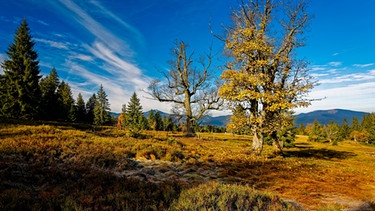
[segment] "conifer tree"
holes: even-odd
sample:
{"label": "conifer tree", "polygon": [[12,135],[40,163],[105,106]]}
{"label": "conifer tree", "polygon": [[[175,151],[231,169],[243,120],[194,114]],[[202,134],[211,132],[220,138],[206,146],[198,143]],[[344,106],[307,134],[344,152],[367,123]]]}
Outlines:
{"label": "conifer tree", "polygon": [[58,118],[59,120],[70,121],[75,121],[75,115],[74,100],[72,94],[71,89],[68,83],[62,81],[58,87],[57,92],[57,100],[59,112],[58,114]]}
{"label": "conifer tree", "polygon": [[352,123],[350,128],[351,130],[351,132],[356,131],[360,132],[361,130],[362,132],[362,128],[360,123],[357,117],[352,117]]}
{"label": "conifer tree", "polygon": [[58,89],[60,83],[58,74],[57,73],[55,68],[52,68],[49,75],[41,79],[39,85],[40,85],[41,93],[41,104],[42,112],[41,110],[42,118],[45,119],[52,120],[56,120],[60,111],[58,110],[57,99],[57,87]]}
{"label": "conifer tree", "polygon": [[345,117],[340,127],[340,139],[345,140],[343,139],[349,138],[350,132],[350,128],[348,122],[346,118]]}
{"label": "conifer tree", "polygon": [[150,110],[148,118],[148,122],[150,129],[155,130],[155,118],[154,111],[152,110]]}
{"label": "conifer tree", "polygon": [[97,95],[94,110],[94,124],[97,125],[103,125],[109,123],[111,119],[110,112],[110,105],[107,98],[107,95],[104,90],[102,85],[100,85],[100,87],[97,93]]}
{"label": "conifer tree", "polygon": [[137,134],[141,131],[143,123],[143,116],[142,107],[136,93],[134,92],[127,106],[123,104],[123,110],[125,118],[125,126],[132,132],[136,134]]}
{"label": "conifer tree", "polygon": [[93,124],[94,122],[94,110],[97,98],[95,92],[88,100],[86,104],[86,118],[85,122],[90,123],[88,124]]}
{"label": "conifer tree", "polygon": [[1,65],[4,70],[4,74],[6,85],[6,91],[3,95],[4,99],[3,98],[4,103],[1,109],[3,110],[2,114],[7,114],[8,117],[30,119],[38,118],[39,114],[40,95],[39,80],[41,77],[39,68],[38,55],[34,48],[34,44],[26,19],[24,19],[16,32],[13,43],[9,47],[6,53],[8,57]]}
{"label": "conifer tree", "polygon": [[325,140],[325,135],[322,127],[317,120],[315,120],[312,126],[308,135],[308,140],[311,141],[317,142],[321,142]]}
{"label": "conifer tree", "polygon": [[174,125],[172,117],[169,115],[166,120],[165,123],[165,130],[168,131],[173,131],[174,129]]}
{"label": "conifer tree", "polygon": [[155,130],[160,131],[162,131],[164,128],[163,120],[161,115],[159,111],[156,111],[155,116]]}
{"label": "conifer tree", "polygon": [[86,114],[85,103],[81,94],[82,93],[79,93],[77,99],[76,106],[75,111],[76,109],[75,115],[76,113],[76,121],[79,122],[84,122],[86,117]]}

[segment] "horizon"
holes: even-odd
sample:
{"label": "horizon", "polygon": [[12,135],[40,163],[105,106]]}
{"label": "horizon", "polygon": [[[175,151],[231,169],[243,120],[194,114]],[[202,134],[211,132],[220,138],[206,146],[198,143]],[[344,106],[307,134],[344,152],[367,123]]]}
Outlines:
{"label": "horizon", "polygon": [[[152,79],[162,79],[161,71],[168,71],[168,60],[174,59],[169,52],[177,40],[185,41],[189,45],[188,52],[195,51],[196,57],[208,51],[211,44],[216,55],[214,70],[217,76],[220,76],[225,59],[222,55],[223,43],[214,37],[211,31],[219,34],[223,33],[222,25],[230,24],[231,7],[235,8],[239,5],[237,1],[219,1],[209,0],[202,2],[197,0],[187,1],[129,1],[119,2],[63,0],[46,2],[39,0],[32,1],[22,0],[8,2],[0,1],[0,22],[4,28],[0,32],[0,61],[6,59],[6,50],[13,41],[14,33],[24,17],[28,22],[39,58],[41,74],[46,76],[54,66],[61,80],[69,83],[72,89],[74,100],[80,92],[85,101],[103,85],[113,112],[121,112],[122,105],[128,103],[132,93],[136,91],[144,110],[156,109],[171,114],[171,105],[150,100],[146,93],[140,91],[145,90]],[[342,109],[372,113],[375,109],[375,59],[371,50],[375,48],[373,40],[374,29],[370,27],[375,16],[371,9],[375,7],[375,2],[362,0],[355,2],[346,0],[335,3],[318,0],[310,2],[309,13],[314,16],[306,33],[306,46],[296,50],[298,58],[306,58],[310,63],[310,72],[321,84],[310,91],[309,98],[322,100],[313,102],[310,107],[294,109],[295,113],[306,113],[318,110]],[[229,112],[211,111],[212,116],[229,114]]]}

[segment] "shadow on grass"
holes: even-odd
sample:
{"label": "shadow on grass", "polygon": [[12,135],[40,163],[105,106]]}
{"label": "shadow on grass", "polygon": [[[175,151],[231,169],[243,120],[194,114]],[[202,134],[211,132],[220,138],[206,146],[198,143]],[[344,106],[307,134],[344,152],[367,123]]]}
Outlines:
{"label": "shadow on grass", "polygon": [[342,160],[345,159],[356,156],[358,155],[352,152],[342,151],[333,150],[329,149],[316,149],[304,147],[303,148],[296,151],[289,151],[285,153],[287,158],[288,157],[292,157],[307,158],[312,158],[325,160],[338,159]]}

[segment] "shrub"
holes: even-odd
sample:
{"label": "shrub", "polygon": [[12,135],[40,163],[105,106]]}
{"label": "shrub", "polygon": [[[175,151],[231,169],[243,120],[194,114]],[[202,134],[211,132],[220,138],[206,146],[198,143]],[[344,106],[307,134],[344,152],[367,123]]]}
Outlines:
{"label": "shrub", "polygon": [[169,210],[300,210],[300,208],[294,206],[290,203],[284,201],[272,194],[257,191],[247,186],[224,184],[214,182],[210,182],[181,192],[179,199],[173,202]]}

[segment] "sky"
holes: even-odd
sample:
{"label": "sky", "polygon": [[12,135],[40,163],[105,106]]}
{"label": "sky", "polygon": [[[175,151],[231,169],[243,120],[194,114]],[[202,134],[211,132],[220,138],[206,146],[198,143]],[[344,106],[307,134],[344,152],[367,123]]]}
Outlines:
{"label": "sky", "polygon": [[[211,70],[219,77],[226,59],[222,53],[225,44],[212,34],[223,35],[223,27],[231,24],[230,16],[233,8],[237,8],[241,0],[124,0],[120,1],[110,0],[15,0],[11,1],[0,0],[0,62],[7,58],[6,53],[8,47],[13,41],[14,35],[23,18],[28,22],[35,45],[42,75],[48,75],[51,69],[55,67],[60,79],[70,84],[75,100],[80,92],[85,101],[103,85],[113,112],[121,112],[122,105],[128,103],[133,92],[137,93],[144,110],[157,109],[167,113],[171,113],[171,105],[152,100],[148,94],[144,92],[153,79],[163,79],[162,73],[168,71],[170,67],[168,61],[173,60],[171,52],[177,41],[183,41],[188,44],[188,52],[194,52],[194,59],[209,52],[210,46],[215,57]],[[310,73],[320,83],[309,94],[309,98],[322,100],[312,102],[309,107],[296,109],[297,113],[338,108],[375,113],[375,12],[375,0],[330,0],[311,0],[307,12],[313,16],[305,33],[306,46],[297,50],[297,56],[309,62]],[[227,114],[223,112],[213,112],[212,115]]]}

